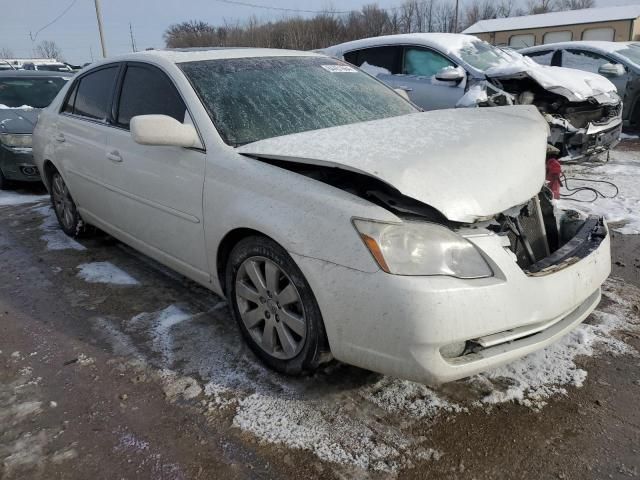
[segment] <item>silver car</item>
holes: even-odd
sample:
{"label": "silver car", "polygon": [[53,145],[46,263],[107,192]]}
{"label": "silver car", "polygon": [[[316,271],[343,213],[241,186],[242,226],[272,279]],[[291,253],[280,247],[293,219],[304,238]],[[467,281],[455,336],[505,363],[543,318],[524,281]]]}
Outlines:
{"label": "silver car", "polygon": [[603,76],[564,68],[542,66],[512,50],[501,49],[470,35],[441,33],[416,33],[384,36],[353,41],[327,48],[323,52],[334,57],[348,61],[396,89],[404,90],[414,103],[426,110],[449,108],[533,104],[542,113],[550,127],[549,143],[558,148],[565,160],[577,160],[608,150],[617,144],[622,126],[621,115],[622,105],[615,86]]}
{"label": "silver car", "polygon": [[541,65],[559,66],[571,68],[599,74],[605,76],[616,86],[619,96],[623,99],[624,107],[622,116],[625,126],[640,127],[640,106],[638,102],[640,95],[640,42],[581,41],[575,41],[541,45],[523,49],[518,52],[531,58]]}

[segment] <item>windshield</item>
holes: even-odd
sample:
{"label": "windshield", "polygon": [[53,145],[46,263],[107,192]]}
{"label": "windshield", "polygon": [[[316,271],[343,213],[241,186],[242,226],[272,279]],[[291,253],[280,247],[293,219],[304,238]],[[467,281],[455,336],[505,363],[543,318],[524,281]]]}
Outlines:
{"label": "windshield", "polygon": [[626,58],[635,64],[640,66],[640,44],[635,43],[633,44],[629,44],[624,48],[614,51],[618,54]]}
{"label": "windshield", "polygon": [[520,59],[521,55],[516,52],[507,52],[499,48],[482,41],[474,41],[465,43],[463,47],[458,50],[458,54],[462,60],[478,70],[484,71],[490,68],[505,65],[514,61]]}
{"label": "windshield", "polygon": [[40,77],[36,78],[22,77],[0,77],[0,108],[18,108],[22,107],[43,108],[49,105],[59,91],[64,85],[67,79],[62,77]]}
{"label": "windshield", "polygon": [[366,74],[338,60],[322,57],[258,57],[187,62],[178,64],[193,85],[224,141],[231,145],[237,146],[263,139],[313,130],[414,113],[418,110],[390,89]]}

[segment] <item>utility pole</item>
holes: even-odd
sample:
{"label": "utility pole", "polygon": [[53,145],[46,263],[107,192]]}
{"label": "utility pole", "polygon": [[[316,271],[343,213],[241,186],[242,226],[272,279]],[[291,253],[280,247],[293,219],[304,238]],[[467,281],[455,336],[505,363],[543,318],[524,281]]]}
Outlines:
{"label": "utility pole", "polygon": [[459,0],[456,0],[455,6],[454,25],[454,32],[452,33],[458,33],[458,22],[459,4]]}
{"label": "utility pole", "polygon": [[104,35],[103,30],[102,17],[100,5],[100,0],[94,0],[99,31],[101,46],[103,58],[107,57]]}
{"label": "utility pole", "polygon": [[133,35],[132,26],[131,22],[129,22],[130,34],[131,44],[132,52],[137,52],[134,36]]}

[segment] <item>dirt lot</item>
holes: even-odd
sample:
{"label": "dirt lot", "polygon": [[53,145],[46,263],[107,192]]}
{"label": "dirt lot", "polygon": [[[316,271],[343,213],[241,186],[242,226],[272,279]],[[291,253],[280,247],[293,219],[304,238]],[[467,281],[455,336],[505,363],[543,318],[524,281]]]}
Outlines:
{"label": "dirt lot", "polygon": [[0,479],[158,478],[163,479],[254,478],[545,478],[640,478],[640,358],[635,351],[640,348],[640,236],[613,233],[614,270],[600,307],[580,328],[556,345],[499,370],[434,389],[335,363],[311,378],[287,378],[266,370],[242,344],[223,300],[103,234],[77,243],[66,238],[58,229],[45,201],[0,207]]}

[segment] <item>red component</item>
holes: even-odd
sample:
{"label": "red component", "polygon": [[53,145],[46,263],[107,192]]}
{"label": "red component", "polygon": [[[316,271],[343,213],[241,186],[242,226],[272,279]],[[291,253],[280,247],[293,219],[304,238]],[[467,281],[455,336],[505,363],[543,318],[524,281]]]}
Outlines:
{"label": "red component", "polygon": [[553,198],[558,199],[560,198],[560,187],[562,183],[560,178],[562,173],[562,167],[559,161],[555,158],[548,158],[546,162],[546,179],[548,186],[551,190],[553,194]]}

